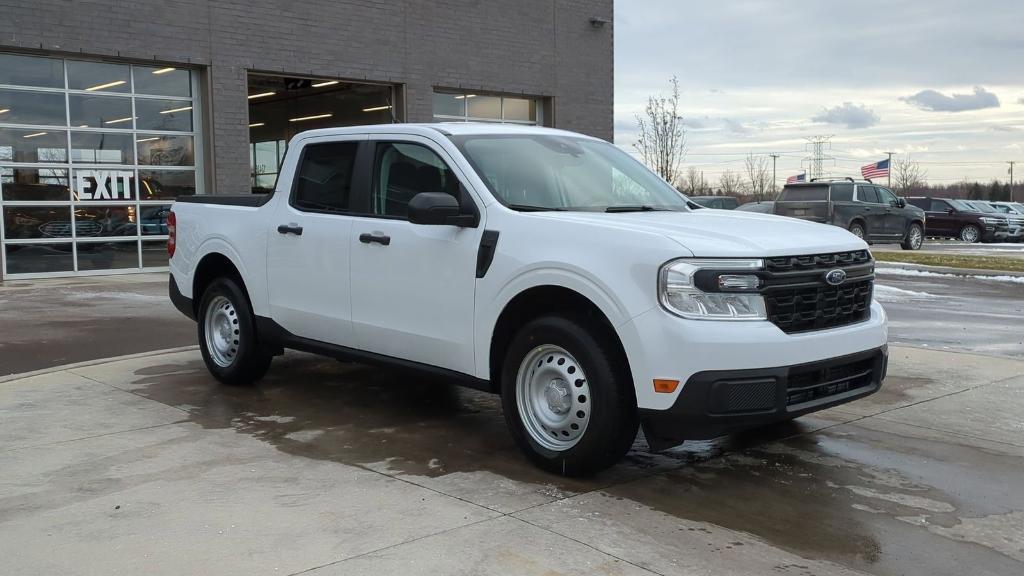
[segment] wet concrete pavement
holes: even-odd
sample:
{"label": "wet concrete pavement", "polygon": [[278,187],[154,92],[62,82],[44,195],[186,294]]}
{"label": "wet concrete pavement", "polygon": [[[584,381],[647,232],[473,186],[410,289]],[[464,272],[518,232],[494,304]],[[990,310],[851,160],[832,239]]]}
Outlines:
{"label": "wet concrete pavement", "polygon": [[1021,574],[1024,562],[1024,361],[894,346],[887,387],[874,396],[780,426],[649,454],[641,437],[623,463],[593,479],[570,480],[541,473],[526,462],[508,436],[496,396],[292,352],[277,361],[257,388],[225,388],[210,379],[195,351],[141,357],[0,382],[0,557],[9,573],[284,574],[650,574]]}
{"label": "wet concrete pavement", "polygon": [[164,273],[9,281],[0,283],[0,376],[25,372],[84,361],[196,344],[196,325],[174,309],[168,299],[168,275]]}

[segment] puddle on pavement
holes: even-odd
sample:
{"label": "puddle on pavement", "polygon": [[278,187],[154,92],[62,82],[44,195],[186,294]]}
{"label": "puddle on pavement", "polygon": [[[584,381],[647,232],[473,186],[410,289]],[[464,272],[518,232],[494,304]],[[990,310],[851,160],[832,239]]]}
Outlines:
{"label": "puddle on pavement", "polygon": [[[485,471],[511,480],[551,486],[559,497],[601,488],[612,497],[625,498],[658,512],[748,533],[773,545],[809,558],[824,559],[877,574],[983,574],[979,566],[998,574],[1022,573],[1024,539],[1021,458],[988,453],[978,447],[879,432],[851,424],[806,436],[808,431],[839,422],[828,419],[827,412],[760,430],[704,442],[692,442],[663,454],[649,454],[641,438],[622,464],[594,479],[562,479],[539,471],[522,457],[507,432],[498,396],[424,380],[372,367],[292,353],[276,360],[267,377],[255,388],[234,388],[216,384],[200,361],[140,368],[132,388],[138,394],[188,411],[191,420],[207,428],[230,428],[267,442],[288,454],[364,466],[391,474],[438,477],[457,472]],[[932,383],[926,378],[890,378],[890,394],[907,395],[907,390]]]}
{"label": "puddle on pavement", "polygon": [[808,558],[823,559],[875,574],[1021,574],[1024,566],[1024,499],[1021,495],[1022,458],[990,453],[977,447],[898,436],[848,424],[839,431],[826,431],[753,447],[605,490],[610,496],[626,498],[657,511],[687,520],[717,525],[753,535],[773,545]]}

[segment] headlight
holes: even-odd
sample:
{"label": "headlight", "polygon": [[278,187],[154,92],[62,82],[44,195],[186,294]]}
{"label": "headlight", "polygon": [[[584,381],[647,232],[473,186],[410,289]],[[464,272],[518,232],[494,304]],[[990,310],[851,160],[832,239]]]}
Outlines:
{"label": "headlight", "polygon": [[664,264],[659,271],[659,302],[669,312],[688,319],[717,320],[763,320],[767,318],[764,299],[757,291],[760,286],[760,279],[754,272],[763,268],[763,261],[759,259],[729,260],[677,259]]}
{"label": "headlight", "polygon": [[981,221],[986,224],[996,224],[1000,222],[1000,219],[988,217],[983,217],[982,216]]}

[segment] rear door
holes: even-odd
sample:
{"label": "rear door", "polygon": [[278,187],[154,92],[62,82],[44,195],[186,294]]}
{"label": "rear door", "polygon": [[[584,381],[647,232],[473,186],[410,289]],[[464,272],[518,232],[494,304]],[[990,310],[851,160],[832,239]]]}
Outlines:
{"label": "rear door", "polygon": [[884,238],[889,234],[886,229],[887,211],[888,206],[881,204],[879,196],[875,186],[858,184],[856,188],[855,196],[859,211],[865,222],[867,228],[866,232],[869,239]]}
{"label": "rear door", "polygon": [[351,320],[350,265],[352,210],[355,191],[366,186],[365,171],[357,170],[359,155],[364,152],[365,135],[309,139],[302,144],[290,189],[275,192],[288,195],[288,202],[282,202],[270,223],[267,259],[270,316],[293,335],[343,346],[353,346],[353,333]]}
{"label": "rear door", "polygon": [[785,187],[774,204],[774,213],[778,215],[787,216],[823,223],[829,222],[829,184],[823,183],[821,184],[799,185],[789,185]]}
{"label": "rear door", "polygon": [[352,256],[352,294],[353,326],[359,349],[467,373],[474,373],[474,309],[477,257],[483,226],[470,227],[413,224],[407,220],[408,202],[419,192],[445,192],[456,196],[465,209],[480,211],[470,191],[461,184],[467,180],[446,151],[428,138],[410,135],[373,135],[369,143],[372,150],[368,210],[355,218],[350,241]]}
{"label": "rear door", "polygon": [[931,199],[926,209],[927,229],[929,234],[933,234],[937,236],[951,236],[959,233],[956,224],[958,218],[952,214],[953,208],[948,202],[938,199]]}

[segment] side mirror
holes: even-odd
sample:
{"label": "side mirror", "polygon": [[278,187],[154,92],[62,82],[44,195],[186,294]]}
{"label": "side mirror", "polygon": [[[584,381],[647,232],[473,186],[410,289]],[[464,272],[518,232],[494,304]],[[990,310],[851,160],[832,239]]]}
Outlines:
{"label": "side mirror", "polygon": [[472,222],[465,222],[466,216],[462,214],[458,200],[450,194],[442,192],[424,192],[416,194],[408,203],[408,218],[411,223],[427,225],[457,225],[461,226],[472,225]]}
{"label": "side mirror", "polygon": [[896,205],[900,208],[905,208],[907,205],[906,199],[902,197],[898,197],[896,201]]}

